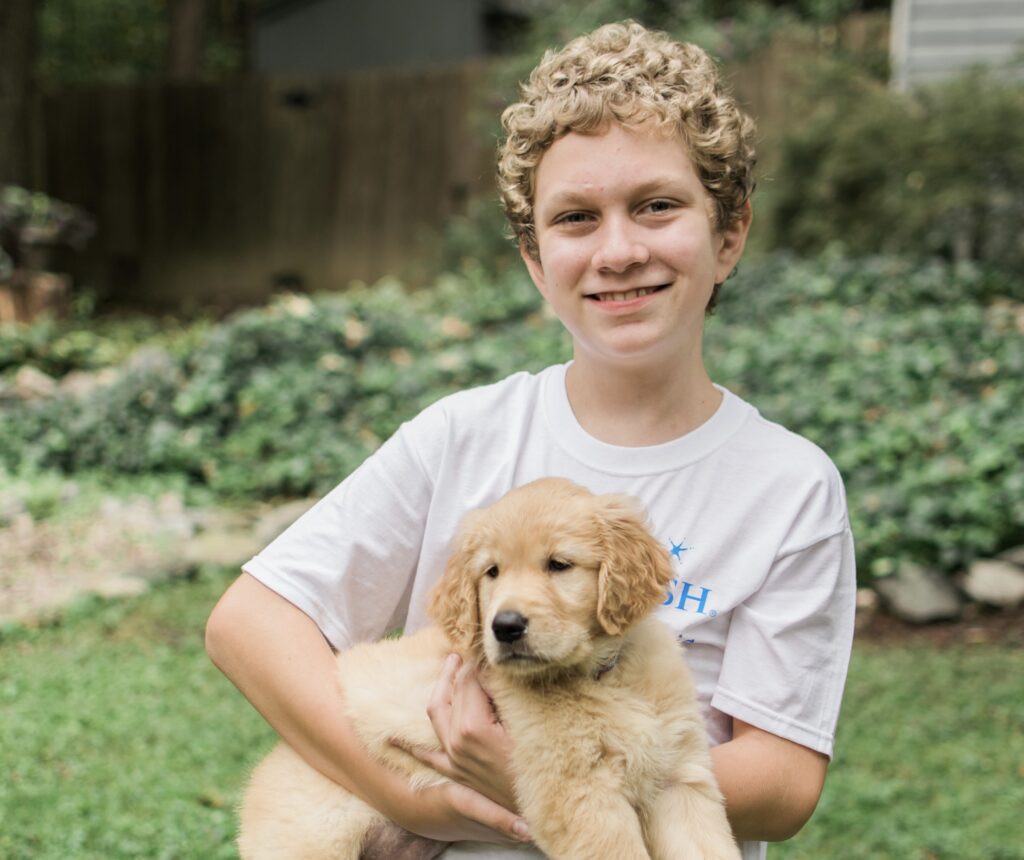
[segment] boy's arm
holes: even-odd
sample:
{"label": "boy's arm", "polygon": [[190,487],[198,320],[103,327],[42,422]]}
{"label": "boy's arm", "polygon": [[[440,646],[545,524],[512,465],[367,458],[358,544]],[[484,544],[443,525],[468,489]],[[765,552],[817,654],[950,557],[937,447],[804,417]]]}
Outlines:
{"label": "boy's arm", "polygon": [[459,784],[413,792],[403,778],[376,762],[363,749],[346,717],[341,689],[337,681],[335,656],[317,626],[305,613],[249,575],[244,573],[228,590],[212,611],[206,630],[206,648],[212,660],[288,743],[310,764],[408,830],[441,841],[519,842],[512,830],[519,817],[471,789]]}
{"label": "boy's arm", "polygon": [[792,837],[803,827],[815,809],[823,787],[829,760],[825,755],[733,718],[733,739],[712,749],[713,769],[726,802],[727,814],[737,840],[783,841]]}

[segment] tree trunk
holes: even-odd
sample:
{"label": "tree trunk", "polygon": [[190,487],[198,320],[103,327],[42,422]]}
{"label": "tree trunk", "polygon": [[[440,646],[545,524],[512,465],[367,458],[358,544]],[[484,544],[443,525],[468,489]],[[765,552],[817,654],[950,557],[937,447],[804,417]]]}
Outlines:
{"label": "tree trunk", "polygon": [[0,183],[7,182],[29,185],[31,164],[30,151],[30,114],[36,41],[36,13],[34,0],[0,0]]}
{"label": "tree trunk", "polygon": [[256,6],[254,0],[238,0],[235,21],[235,36],[240,50],[239,73],[245,75],[252,73],[253,69],[253,55],[252,46]]}
{"label": "tree trunk", "polygon": [[169,0],[168,5],[169,21],[166,72],[168,79],[177,81],[194,80],[199,76],[202,65],[207,7],[207,0]]}

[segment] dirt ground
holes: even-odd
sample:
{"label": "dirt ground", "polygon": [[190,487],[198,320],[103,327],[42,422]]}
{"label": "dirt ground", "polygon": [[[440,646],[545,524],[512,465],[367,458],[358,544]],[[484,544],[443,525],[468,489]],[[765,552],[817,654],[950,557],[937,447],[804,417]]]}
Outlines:
{"label": "dirt ground", "polygon": [[963,618],[953,621],[935,622],[923,625],[910,624],[879,610],[867,617],[859,618],[855,640],[859,643],[872,644],[898,643],[942,647],[965,644],[975,645],[992,644],[1008,647],[1024,647],[1024,607],[998,610],[975,605],[967,606]]}

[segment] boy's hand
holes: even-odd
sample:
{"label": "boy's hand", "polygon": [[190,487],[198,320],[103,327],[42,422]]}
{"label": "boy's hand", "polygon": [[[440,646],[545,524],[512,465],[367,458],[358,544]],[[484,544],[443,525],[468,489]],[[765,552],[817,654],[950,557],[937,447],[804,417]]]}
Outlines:
{"label": "boy's hand", "polygon": [[[408,752],[455,782],[450,794],[453,805],[469,817],[483,822],[496,811],[481,802],[488,798],[502,808],[502,812],[516,809],[517,805],[508,769],[512,742],[497,716],[492,702],[473,667],[462,667],[458,655],[450,655],[434,688],[427,710],[443,750],[438,751],[402,745]],[[524,842],[529,840],[526,822],[521,819],[516,822],[515,831]],[[460,792],[459,788],[471,790]]]}

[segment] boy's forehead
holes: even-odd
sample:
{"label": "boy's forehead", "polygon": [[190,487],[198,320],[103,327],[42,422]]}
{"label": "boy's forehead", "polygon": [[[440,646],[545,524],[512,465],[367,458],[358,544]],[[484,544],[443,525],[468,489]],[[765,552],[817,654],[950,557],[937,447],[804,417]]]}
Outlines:
{"label": "boy's forehead", "polygon": [[627,127],[614,123],[595,133],[571,131],[556,140],[541,157],[534,178],[534,196],[537,203],[542,199],[547,203],[570,203],[610,185],[628,183],[634,192],[653,191],[672,183],[699,181],[686,143],[681,134],[650,125]]}

